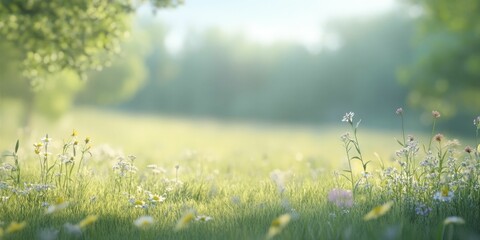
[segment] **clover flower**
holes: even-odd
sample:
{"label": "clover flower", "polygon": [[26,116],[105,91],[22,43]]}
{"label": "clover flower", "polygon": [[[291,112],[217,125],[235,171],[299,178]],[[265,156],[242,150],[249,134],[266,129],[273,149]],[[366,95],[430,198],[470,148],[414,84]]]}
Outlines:
{"label": "clover flower", "polygon": [[441,116],[440,112],[439,112],[435,110],[433,111],[432,112],[432,116],[436,119],[440,118]]}

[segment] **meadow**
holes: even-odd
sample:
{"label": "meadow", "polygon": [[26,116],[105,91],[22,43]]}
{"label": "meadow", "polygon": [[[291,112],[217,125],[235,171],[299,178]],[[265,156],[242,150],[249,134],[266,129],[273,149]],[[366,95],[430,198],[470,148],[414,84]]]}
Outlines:
{"label": "meadow", "polygon": [[[435,123],[442,120],[438,112],[432,112],[432,133],[417,133],[413,136],[406,130],[402,130],[403,111],[397,110],[399,129],[385,130],[363,129],[356,116],[347,113],[335,126],[312,127],[292,127],[203,120],[188,120],[151,116],[137,116],[80,108],[54,123],[44,119],[35,119],[31,130],[22,132],[7,127],[10,123],[7,115],[0,116],[2,120],[0,150],[5,150],[0,163],[0,239],[476,239],[480,239],[480,159],[477,139],[458,140],[441,134],[442,129],[435,129]],[[478,117],[472,125],[472,136],[478,135],[480,125]]]}

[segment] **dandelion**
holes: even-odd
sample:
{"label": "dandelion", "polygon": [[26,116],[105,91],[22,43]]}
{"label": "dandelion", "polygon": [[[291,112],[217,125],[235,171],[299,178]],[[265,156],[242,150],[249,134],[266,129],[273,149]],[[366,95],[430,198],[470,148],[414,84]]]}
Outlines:
{"label": "dandelion", "polygon": [[267,239],[270,239],[279,234],[286,226],[289,222],[290,222],[291,218],[290,214],[284,214],[280,216],[273,220],[267,234]]}
{"label": "dandelion", "polygon": [[437,111],[435,110],[433,111],[432,112],[432,116],[436,119],[440,118],[441,114]]}
{"label": "dandelion", "polygon": [[195,220],[195,221],[206,222],[213,220],[213,218],[209,216],[204,215],[200,215],[196,217]]}
{"label": "dandelion", "polygon": [[452,216],[445,218],[443,225],[444,223],[444,225],[455,224],[465,224],[465,220],[463,218],[456,216]]}
{"label": "dandelion", "polygon": [[350,113],[346,113],[343,117],[342,122],[347,122],[351,124],[353,123],[354,112],[348,112]]}
{"label": "dandelion", "polygon": [[439,191],[435,193],[433,198],[436,200],[438,200],[444,202],[449,202],[453,199],[454,195],[453,191],[450,191],[448,186],[443,186],[440,191]]}
{"label": "dandelion", "polygon": [[382,205],[378,206],[374,208],[368,213],[365,215],[363,219],[366,221],[373,220],[371,219],[376,219],[386,214],[391,208],[394,202],[390,201]]}
{"label": "dandelion", "polygon": [[141,216],[132,223],[137,227],[141,229],[145,229],[152,225],[155,222],[153,217],[149,216]]}
{"label": "dandelion", "polygon": [[85,228],[87,226],[92,224],[98,220],[98,216],[96,215],[90,215],[88,216],[79,222],[78,225],[81,228]]}
{"label": "dandelion", "polygon": [[24,229],[26,225],[26,222],[24,221],[20,223],[14,221],[9,224],[9,226],[5,229],[5,233],[10,234],[17,232],[18,232]]}
{"label": "dandelion", "polygon": [[56,203],[49,206],[48,207],[45,213],[46,214],[52,214],[61,210],[62,210],[69,206],[69,202],[65,201],[62,197],[58,197],[60,198],[57,198]]}
{"label": "dandelion", "polygon": [[178,221],[175,227],[175,231],[177,231],[181,230],[185,228],[195,219],[195,215],[193,211],[189,211],[183,215]]}
{"label": "dandelion", "polygon": [[350,208],[353,204],[353,195],[351,191],[349,190],[337,189],[333,189],[329,192],[328,196],[328,200],[332,203],[341,208]]}

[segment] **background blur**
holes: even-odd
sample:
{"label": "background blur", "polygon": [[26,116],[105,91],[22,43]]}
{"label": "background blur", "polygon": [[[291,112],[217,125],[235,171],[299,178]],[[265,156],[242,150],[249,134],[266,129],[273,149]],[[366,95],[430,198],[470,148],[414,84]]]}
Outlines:
{"label": "background blur", "polygon": [[[480,111],[480,39],[480,4],[477,0],[443,1],[348,0],[258,1],[187,0],[184,4],[176,8],[152,10],[151,6],[145,5],[138,7],[133,15],[125,20],[130,26],[129,36],[121,45],[122,51],[115,55],[111,64],[100,71],[88,71],[86,82],[77,74],[66,71],[48,77],[40,87],[34,89],[19,69],[22,55],[15,43],[0,40],[0,102],[1,126],[3,132],[31,125],[34,116],[41,116],[54,124],[70,111],[85,109],[186,118],[316,126],[338,124],[345,112],[354,111],[362,120],[362,125],[371,128],[384,128],[399,127],[399,122],[394,113],[397,107],[404,107],[409,128],[419,128],[431,123],[431,109],[442,112],[441,126],[459,134],[471,134],[473,127],[472,120]],[[0,28],[9,23],[4,16]]]}

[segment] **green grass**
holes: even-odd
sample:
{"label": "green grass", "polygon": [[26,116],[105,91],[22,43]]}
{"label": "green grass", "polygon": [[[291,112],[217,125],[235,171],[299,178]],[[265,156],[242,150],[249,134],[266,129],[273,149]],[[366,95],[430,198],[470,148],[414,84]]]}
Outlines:
{"label": "green grass", "polygon": [[[455,226],[454,239],[479,238],[480,211],[478,205],[480,197],[477,189],[455,189],[455,196],[451,202],[435,202],[432,195],[419,192],[414,197],[427,203],[433,209],[428,216],[416,215],[412,202],[405,200],[401,192],[387,192],[391,187],[380,180],[380,165],[374,155],[376,151],[388,166],[400,167],[390,160],[399,147],[393,137],[401,138],[401,131],[359,130],[358,135],[364,158],[373,161],[368,170],[373,174],[371,190],[358,190],[355,194],[355,204],[350,208],[340,208],[327,200],[328,193],[334,188],[349,189],[349,182],[344,178],[334,174],[348,167],[340,135],[350,129],[343,123],[330,127],[309,128],[276,126],[264,126],[196,120],[183,120],[150,116],[132,116],[116,113],[105,113],[86,109],[77,111],[54,123],[37,118],[29,135],[14,131],[6,126],[0,128],[2,149],[13,151],[16,139],[20,139],[19,159],[21,171],[21,184],[15,184],[7,179],[9,171],[0,171],[0,181],[8,184],[9,188],[0,188],[0,196],[9,196],[8,200],[0,201],[0,219],[5,230],[11,221],[27,221],[26,229],[4,236],[5,239],[36,239],[42,229],[59,230],[58,239],[264,239],[273,220],[282,214],[289,213],[292,219],[275,239],[442,239],[443,219],[449,216],[461,216],[467,223]],[[38,183],[40,179],[39,159],[33,152],[33,143],[38,142],[47,133],[54,139],[48,149],[52,153],[51,164],[62,150],[62,145],[70,140],[72,129],[78,130],[80,146],[87,135],[91,138],[92,154],[77,176],[78,159],[68,188],[57,187],[48,191],[32,192],[23,195],[15,191],[25,189],[24,183]],[[139,170],[130,178],[118,178],[112,167],[118,160],[117,155],[138,157],[132,162]],[[197,215],[211,216],[214,220],[206,222],[191,222],[183,231],[173,231],[182,214],[192,209]],[[82,230],[82,235],[77,237],[66,230],[65,223],[76,224],[88,215],[97,215],[99,220]],[[373,208],[391,200],[395,201],[392,210],[375,220],[364,221],[363,217]],[[145,191],[165,196],[165,201],[145,208],[135,208],[129,199],[148,201],[148,195]],[[45,214],[46,208],[41,203],[53,204],[58,196],[69,202],[68,207],[52,214]],[[138,229],[132,222],[143,215],[153,216],[155,223],[147,229]],[[280,191],[272,176],[275,172],[285,175],[284,190]],[[156,174],[147,167],[153,163],[166,171]],[[355,176],[359,177],[360,166],[354,164]],[[3,158],[3,162],[13,163],[11,158]],[[427,191],[436,191],[432,185]],[[57,166],[51,171],[58,172]]]}

